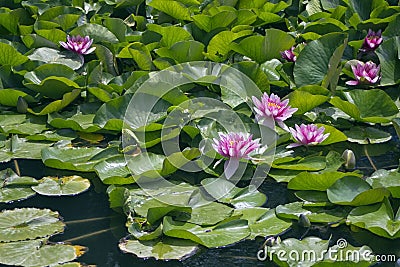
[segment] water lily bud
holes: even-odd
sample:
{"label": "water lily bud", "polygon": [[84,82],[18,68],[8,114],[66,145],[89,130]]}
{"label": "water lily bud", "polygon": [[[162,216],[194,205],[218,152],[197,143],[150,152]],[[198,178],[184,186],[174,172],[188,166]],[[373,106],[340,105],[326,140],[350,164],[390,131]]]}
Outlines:
{"label": "water lily bud", "polygon": [[307,216],[303,214],[301,214],[300,213],[298,222],[301,227],[308,228],[312,225],[311,224]]}
{"label": "water lily bud", "polygon": [[354,152],[351,150],[347,149],[343,152],[342,157],[345,161],[344,165],[346,169],[353,169],[355,168],[356,160]]}
{"label": "water lily bud", "polygon": [[19,96],[17,102],[17,111],[20,113],[26,113],[28,108],[28,105],[26,101],[23,97]]}

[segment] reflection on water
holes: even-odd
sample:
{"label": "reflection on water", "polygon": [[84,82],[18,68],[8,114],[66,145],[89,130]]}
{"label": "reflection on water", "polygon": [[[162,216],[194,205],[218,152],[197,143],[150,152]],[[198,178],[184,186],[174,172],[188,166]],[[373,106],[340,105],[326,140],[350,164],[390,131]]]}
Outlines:
{"label": "reflection on water", "polygon": [[[122,253],[118,248],[119,239],[128,235],[125,226],[125,217],[110,209],[107,196],[104,192],[106,188],[97,178],[89,174],[82,174],[83,177],[91,178],[92,184],[90,190],[77,196],[55,197],[48,197],[39,195],[26,200],[9,204],[0,204],[0,210],[21,207],[29,207],[48,208],[60,213],[67,225],[64,233],[50,238],[53,242],[66,241],[88,247],[89,251],[77,260],[87,264],[95,264],[100,267],[117,267],[140,266],[150,267],[155,266],[167,267],[178,266],[216,266],[220,267],[233,266],[255,267],[260,266],[276,266],[272,263],[258,261],[256,256],[264,241],[262,238],[255,240],[247,240],[228,247],[216,249],[203,249],[197,254],[181,262],[176,261],[164,262],[151,259],[143,260],[129,254]],[[394,253],[400,256],[400,240],[389,240],[378,237],[365,231],[353,234],[346,225],[338,228],[324,228],[311,230],[308,235],[318,236],[324,239],[330,239],[334,243],[339,238],[344,238],[354,245],[366,244],[379,253]],[[269,199],[265,206],[271,207],[290,202],[296,199],[286,187],[271,180],[266,180],[260,189]],[[38,161],[31,161],[20,161],[21,174],[40,178],[47,175],[61,175],[61,171],[47,168]],[[284,235],[283,238],[294,237],[299,237],[304,233],[305,229],[293,226],[293,229]],[[12,163],[0,165],[0,169],[12,167]]]}

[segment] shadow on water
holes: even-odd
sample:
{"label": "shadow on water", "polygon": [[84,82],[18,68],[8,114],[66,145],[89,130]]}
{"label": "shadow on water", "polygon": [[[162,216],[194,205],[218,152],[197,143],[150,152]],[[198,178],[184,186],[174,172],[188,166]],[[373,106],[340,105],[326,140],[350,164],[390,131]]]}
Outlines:
{"label": "shadow on water", "polygon": [[[262,247],[264,239],[248,240],[223,248],[213,249],[203,249],[195,255],[182,261],[157,261],[153,259],[140,259],[132,255],[122,253],[118,247],[119,240],[127,235],[125,224],[125,217],[109,208],[108,197],[105,193],[106,187],[93,175],[87,174],[83,176],[91,179],[92,185],[89,190],[76,196],[54,197],[48,197],[39,195],[25,200],[8,204],[0,204],[0,210],[21,207],[30,207],[47,208],[59,212],[67,226],[63,234],[56,235],[49,240],[55,242],[68,241],[72,243],[85,246],[89,249],[78,261],[87,264],[94,264],[100,267],[117,267],[140,266],[148,267],[159,266],[163,267],[196,266],[216,266],[220,267],[241,266],[246,267],[277,266],[273,263],[268,261],[264,262],[257,260],[256,254]],[[337,228],[317,228],[310,231],[306,236],[316,236],[326,239],[331,238],[332,245],[340,238],[344,238],[353,245],[357,246],[367,244],[377,253],[388,254],[392,253],[400,257],[400,240],[386,240],[363,230],[355,233],[351,232],[348,226],[343,225]],[[296,200],[293,194],[284,184],[280,184],[268,178],[259,189],[269,197],[265,206],[271,208]],[[19,162],[21,173],[37,178],[49,175],[61,175],[61,171],[47,168],[38,161],[24,160]],[[284,234],[281,238],[297,237],[302,236],[306,229],[294,225],[291,230]],[[14,166],[10,163],[0,165],[0,170]],[[62,171],[62,176],[69,173]],[[380,266],[394,266],[392,265],[378,265]]]}

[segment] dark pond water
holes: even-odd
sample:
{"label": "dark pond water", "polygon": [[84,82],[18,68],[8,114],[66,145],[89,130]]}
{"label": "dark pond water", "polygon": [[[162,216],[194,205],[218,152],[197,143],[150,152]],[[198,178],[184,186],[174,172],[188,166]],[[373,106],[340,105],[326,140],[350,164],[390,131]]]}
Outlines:
{"label": "dark pond water", "polygon": [[[176,266],[216,266],[220,267],[231,266],[255,267],[262,266],[276,266],[272,263],[258,261],[256,256],[264,241],[262,238],[250,241],[245,241],[228,247],[216,249],[203,249],[193,256],[181,262],[177,261],[164,262],[151,259],[143,260],[129,254],[122,253],[118,248],[118,241],[128,234],[124,226],[125,217],[110,209],[107,196],[104,192],[106,188],[94,177],[91,178],[92,185],[89,191],[73,197],[52,197],[38,196],[22,201],[9,204],[0,204],[0,210],[18,207],[32,207],[47,208],[58,211],[65,221],[67,226],[63,234],[54,236],[50,241],[67,241],[88,247],[89,251],[78,259],[81,263],[94,264],[100,267],[106,266],[115,267],[142,266],[146,267],[159,266],[163,267]],[[375,253],[390,254],[395,254],[400,258],[400,240],[388,240],[363,231],[355,233],[350,231],[348,226],[342,226],[338,228],[324,228],[311,230],[306,236],[317,236],[327,240],[331,236],[331,240],[334,244],[338,238],[344,238],[353,245],[359,245],[366,244],[372,248]],[[286,189],[286,185],[281,185],[272,180],[266,180],[260,190],[269,197],[265,207],[275,207],[295,200],[294,194]],[[19,161],[21,173],[38,178],[48,175],[61,175],[60,171],[47,168],[38,161]],[[283,237],[301,237],[306,230],[295,225],[292,230],[288,231]],[[363,168],[370,168],[364,158],[359,162]],[[14,166],[11,163],[0,165],[0,169]],[[391,155],[392,160],[398,160],[398,155]],[[386,165],[393,164],[390,160],[385,158]],[[395,266],[392,264],[380,264],[377,266]],[[377,165],[385,165],[378,159]]]}

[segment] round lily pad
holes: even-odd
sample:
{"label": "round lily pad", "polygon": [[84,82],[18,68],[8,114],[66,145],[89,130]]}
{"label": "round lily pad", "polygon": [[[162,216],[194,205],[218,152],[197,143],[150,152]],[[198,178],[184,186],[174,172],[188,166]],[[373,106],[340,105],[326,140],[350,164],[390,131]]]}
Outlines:
{"label": "round lily pad", "polygon": [[0,242],[6,242],[23,240],[49,236],[63,232],[65,224],[60,220],[58,212],[55,212],[48,209],[26,208],[19,208],[21,209],[5,210],[0,213]]}
{"label": "round lily pad", "polygon": [[87,190],[90,186],[90,181],[87,179],[79,176],[73,175],[75,176],[69,176],[61,178],[53,177],[46,177],[42,178],[37,186],[33,186],[32,189],[36,192],[42,195],[54,196],[69,195],[75,195],[83,192]]}
{"label": "round lily pad", "polygon": [[158,260],[173,260],[171,259],[181,260],[192,255],[198,250],[198,246],[194,242],[186,240],[182,240],[173,238],[163,238],[162,240],[158,239],[145,241],[133,240],[126,239],[121,241],[119,245],[120,249],[125,252],[134,254],[141,258],[146,258],[153,257]]}
{"label": "round lily pad", "polygon": [[368,144],[383,143],[388,141],[393,137],[388,133],[375,128],[369,127],[364,127],[356,126],[352,128],[348,131],[343,132],[348,136],[348,141],[357,143],[362,144]]}
{"label": "round lily pad", "polygon": [[32,196],[36,194],[30,187],[37,184],[37,179],[30,177],[20,177],[10,169],[5,169],[7,170],[0,171],[0,202],[12,202],[12,201],[25,199]]}
{"label": "round lily pad", "polygon": [[0,243],[0,263],[9,265],[18,266],[54,266],[55,264],[59,264],[71,261],[82,255],[85,251],[85,247],[60,244],[47,244],[47,240],[41,239],[33,240],[3,243]]}

